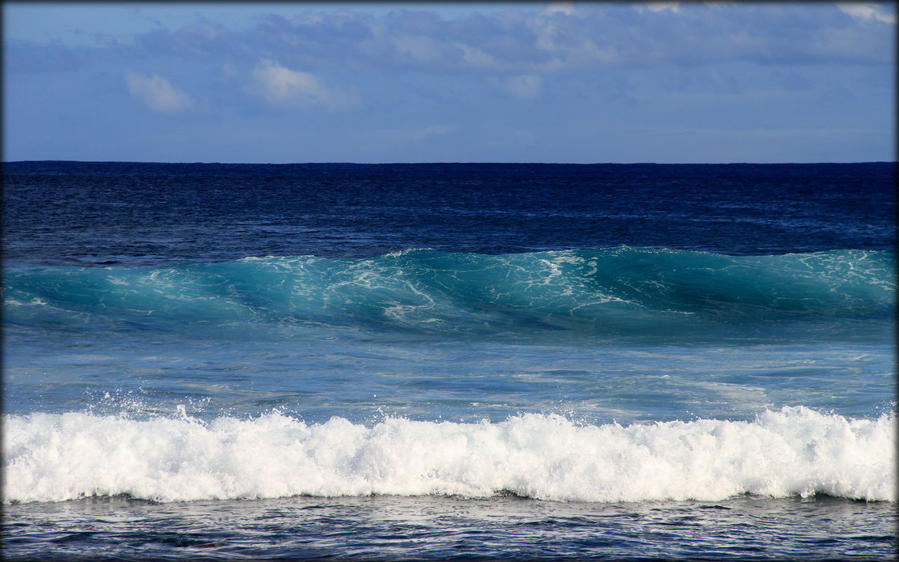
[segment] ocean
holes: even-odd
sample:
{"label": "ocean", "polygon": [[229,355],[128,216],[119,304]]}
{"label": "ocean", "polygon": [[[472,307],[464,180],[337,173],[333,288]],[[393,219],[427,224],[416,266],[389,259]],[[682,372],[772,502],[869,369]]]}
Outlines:
{"label": "ocean", "polygon": [[359,164],[217,164],[13,162],[3,164],[3,554],[5,558],[292,558],[383,559],[522,558],[893,559],[896,555],[896,166],[892,163],[775,165]]}

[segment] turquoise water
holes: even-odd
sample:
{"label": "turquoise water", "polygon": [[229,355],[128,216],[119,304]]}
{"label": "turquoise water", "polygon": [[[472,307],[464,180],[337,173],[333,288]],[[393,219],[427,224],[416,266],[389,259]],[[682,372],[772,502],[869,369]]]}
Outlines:
{"label": "turquoise water", "polygon": [[620,247],[611,249],[489,255],[413,250],[372,258],[269,257],[208,264],[128,268],[10,268],[5,274],[6,317],[12,328],[87,332],[115,330],[120,334],[155,332],[194,339],[231,332],[242,334],[285,330],[295,326],[326,330],[352,329],[383,333],[433,335],[448,339],[552,338],[557,331],[566,341],[584,336],[596,345],[613,342],[756,341],[776,343],[795,340],[890,339],[895,305],[895,256],[892,252],[852,250],[768,256],[733,256],[684,251]]}
{"label": "turquoise water", "polygon": [[[141,205],[123,206],[116,237],[82,226],[88,213],[75,213],[67,225],[42,212],[26,229],[19,214],[8,247],[24,249],[54,228],[57,235],[37,253],[5,262],[3,283],[4,553],[12,556],[432,558],[471,557],[893,557],[896,553],[895,358],[896,252],[866,241],[877,225],[843,187],[826,189],[817,224],[801,206],[779,203],[778,228],[795,227],[784,239],[806,240],[805,231],[857,237],[853,248],[780,244],[774,251],[728,253],[708,240],[707,207],[687,205],[670,209],[670,233],[693,221],[691,235],[668,248],[623,244],[589,248],[576,225],[567,232],[571,247],[489,252],[465,246],[429,250],[415,240],[448,237],[443,214],[421,227],[424,210],[414,198],[394,202],[418,222],[398,249],[367,255],[264,253],[225,257],[211,241],[200,253],[153,252],[147,225],[127,226]],[[227,201],[202,211],[210,227],[173,203],[160,207],[186,223],[170,234],[182,251],[195,234],[214,240],[219,218],[237,213]],[[128,187],[128,175],[106,174],[27,177],[41,185],[104,186],[94,204]],[[379,194],[340,219],[356,225],[358,238],[389,235],[373,226],[387,209]],[[350,240],[345,230],[322,227],[335,213],[297,206],[281,219]],[[511,213],[565,239],[563,224],[536,199]],[[246,229],[268,232],[268,245],[294,246],[298,229],[275,229],[268,215]],[[763,223],[763,207],[728,206],[729,196],[717,192],[721,212]],[[554,193],[573,208],[594,180],[565,169],[567,186],[582,181],[581,196]],[[774,167],[737,176],[746,185],[773,181]],[[645,191],[611,210],[640,216]],[[540,246],[536,230],[522,229],[516,247]],[[587,205],[562,217],[604,216],[605,207]],[[483,224],[484,236],[496,240],[507,223]],[[753,229],[756,238],[724,243],[763,246],[771,239]],[[698,187],[714,185],[720,175],[697,173]],[[672,170],[651,168],[662,191]],[[820,167],[809,177],[837,181],[830,168]],[[93,239],[94,259],[74,241]],[[196,189],[228,182],[199,177]],[[14,187],[9,203],[29,196]],[[191,179],[170,173],[168,183]]]}
{"label": "turquoise water", "polygon": [[[861,500],[894,500],[892,383],[895,257],[887,251],[835,251],[777,256],[731,256],[667,250],[620,248],[490,256],[417,250],[373,258],[270,258],[152,268],[15,268],[6,277],[8,445],[12,454],[7,499],[52,501],[121,494],[151,500],[270,498],[299,495],[440,494],[488,497],[497,492],[564,501],[721,500],[744,493],[785,497],[819,493]],[[624,473],[649,470],[638,482],[621,482]],[[79,459],[80,471],[61,459]],[[266,471],[252,469],[263,458]]]}

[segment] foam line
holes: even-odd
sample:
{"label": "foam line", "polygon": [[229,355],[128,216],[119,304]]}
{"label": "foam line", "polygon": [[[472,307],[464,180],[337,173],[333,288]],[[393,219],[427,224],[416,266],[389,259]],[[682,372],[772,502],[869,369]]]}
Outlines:
{"label": "foam line", "polygon": [[819,494],[867,500],[896,500],[895,416],[887,413],[877,419],[852,419],[799,407],[786,407],[778,411],[765,411],[752,422],[712,420],[679,421],[629,425],[581,425],[557,415],[526,414],[498,423],[434,423],[390,417],[369,427],[336,417],[325,423],[311,425],[276,412],[253,419],[217,418],[207,424],[185,416],[138,420],[84,413],[5,415],[4,502],[61,501],[85,496],[122,494],[161,501],[237,498],[268,498],[298,495],[331,496],[382,494],[413,495],[442,494],[484,497],[503,491],[534,498],[569,501],[718,500],[745,493],[776,497]]}

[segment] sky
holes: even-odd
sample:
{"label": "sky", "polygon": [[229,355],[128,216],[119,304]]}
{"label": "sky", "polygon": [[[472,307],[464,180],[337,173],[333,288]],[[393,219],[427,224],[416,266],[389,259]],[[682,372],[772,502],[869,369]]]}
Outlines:
{"label": "sky", "polygon": [[660,163],[896,161],[896,12],[893,3],[514,3],[132,3],[3,3],[3,161],[40,160],[285,163],[290,162],[656,162]]}

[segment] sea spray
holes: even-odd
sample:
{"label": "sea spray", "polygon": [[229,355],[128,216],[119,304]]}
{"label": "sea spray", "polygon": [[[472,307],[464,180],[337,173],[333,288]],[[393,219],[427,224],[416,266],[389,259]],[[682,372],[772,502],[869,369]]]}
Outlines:
{"label": "sea spray", "polygon": [[251,419],[220,417],[204,423],[185,414],[141,420],[77,413],[5,416],[5,502],[60,501],[95,495],[120,495],[160,501],[298,496],[421,495],[435,494],[486,497],[501,493],[561,501],[719,500],[743,493],[777,497],[818,494],[871,501],[895,501],[895,416],[887,413],[876,419],[853,419],[800,407],[785,407],[778,411],[764,411],[752,422],[705,419],[628,425],[585,425],[557,415],[524,414],[499,423],[423,422],[391,417],[367,427],[336,416],[323,424],[312,424],[275,412]]}

